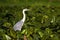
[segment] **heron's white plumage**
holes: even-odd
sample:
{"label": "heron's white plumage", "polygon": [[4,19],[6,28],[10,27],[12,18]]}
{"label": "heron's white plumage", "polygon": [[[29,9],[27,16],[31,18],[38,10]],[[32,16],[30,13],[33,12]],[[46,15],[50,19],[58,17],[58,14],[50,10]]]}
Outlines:
{"label": "heron's white plumage", "polygon": [[22,20],[18,22],[13,26],[15,27],[13,27],[15,31],[17,30],[21,31],[22,25],[23,27],[24,22]]}
{"label": "heron's white plumage", "polygon": [[23,25],[26,18],[25,11],[28,11],[30,9],[23,9],[22,13],[23,11],[23,19],[22,20],[17,22],[14,26],[13,29],[16,31],[17,30],[21,31],[21,29]]}

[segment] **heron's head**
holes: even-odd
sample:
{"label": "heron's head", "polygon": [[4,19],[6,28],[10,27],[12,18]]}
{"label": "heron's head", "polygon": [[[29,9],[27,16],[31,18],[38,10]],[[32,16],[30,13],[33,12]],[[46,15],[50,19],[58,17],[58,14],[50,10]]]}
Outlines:
{"label": "heron's head", "polygon": [[27,9],[23,9],[24,12],[27,11],[31,10],[29,9],[25,8]]}

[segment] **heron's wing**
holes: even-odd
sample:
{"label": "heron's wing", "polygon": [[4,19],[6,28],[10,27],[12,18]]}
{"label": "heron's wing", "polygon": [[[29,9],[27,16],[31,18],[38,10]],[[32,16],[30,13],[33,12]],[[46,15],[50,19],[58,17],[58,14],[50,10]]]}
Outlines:
{"label": "heron's wing", "polygon": [[13,29],[16,31],[17,30],[21,31],[22,25],[23,27],[24,22],[22,20],[18,22],[14,25]]}

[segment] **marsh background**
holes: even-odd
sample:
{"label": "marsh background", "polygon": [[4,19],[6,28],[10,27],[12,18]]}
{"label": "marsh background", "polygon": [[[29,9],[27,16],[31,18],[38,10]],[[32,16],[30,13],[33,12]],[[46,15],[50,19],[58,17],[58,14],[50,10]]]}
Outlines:
{"label": "marsh background", "polygon": [[17,34],[13,29],[14,24],[15,24],[20,20],[21,20],[23,16],[22,15],[22,10],[25,8],[31,9],[31,11],[27,12],[26,13],[26,20],[23,26],[21,31],[18,33],[20,40],[25,40],[23,39],[25,34],[28,40],[60,40],[60,0],[0,0],[0,40],[7,40],[6,35],[10,37],[11,39],[8,40],[16,40],[17,38]]}

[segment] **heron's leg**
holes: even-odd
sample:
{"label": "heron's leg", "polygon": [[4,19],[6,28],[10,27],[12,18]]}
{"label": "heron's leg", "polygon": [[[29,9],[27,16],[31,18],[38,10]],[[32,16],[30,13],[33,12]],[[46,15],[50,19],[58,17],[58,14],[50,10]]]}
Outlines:
{"label": "heron's leg", "polygon": [[19,40],[19,31],[17,31],[17,40]]}

